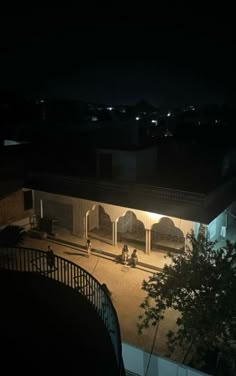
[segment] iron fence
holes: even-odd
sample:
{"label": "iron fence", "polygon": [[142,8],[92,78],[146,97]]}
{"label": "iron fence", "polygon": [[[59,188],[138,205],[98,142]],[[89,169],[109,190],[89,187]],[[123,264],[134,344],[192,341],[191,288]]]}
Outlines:
{"label": "iron fence", "polygon": [[117,362],[121,376],[123,373],[123,366],[120,329],[117,315],[109,296],[107,295],[102,286],[97,280],[84,269],[72,262],[56,255],[55,256],[53,263],[48,262],[47,253],[43,251],[29,248],[17,247],[0,247],[0,270],[17,271],[36,273],[43,275],[45,277],[58,281],[70,287],[79,293],[82,294],[93,307],[101,318],[110,336],[113,346]]}

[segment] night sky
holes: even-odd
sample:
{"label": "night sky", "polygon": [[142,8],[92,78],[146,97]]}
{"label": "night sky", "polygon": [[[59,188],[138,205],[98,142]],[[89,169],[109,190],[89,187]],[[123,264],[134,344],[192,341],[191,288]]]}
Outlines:
{"label": "night sky", "polygon": [[150,9],[141,16],[127,16],[125,10],[117,15],[116,8],[107,10],[99,8],[84,12],[68,8],[36,8],[0,16],[1,48],[0,71],[0,89],[12,90],[29,95],[37,95],[49,97],[74,98],[102,103],[118,104],[133,103],[143,98],[156,105],[172,105],[198,103],[223,103],[234,102],[234,80],[233,51],[234,47],[232,18],[221,14],[213,15],[196,14],[194,10],[187,13],[171,10],[159,11]]}

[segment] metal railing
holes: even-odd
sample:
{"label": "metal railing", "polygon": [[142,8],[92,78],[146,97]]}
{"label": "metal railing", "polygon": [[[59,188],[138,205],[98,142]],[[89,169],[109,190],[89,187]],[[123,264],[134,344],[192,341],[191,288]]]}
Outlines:
{"label": "metal railing", "polygon": [[110,336],[113,346],[118,367],[120,371],[120,375],[123,375],[123,365],[120,329],[117,315],[114,307],[110,299],[98,281],[84,269],[72,262],[56,255],[53,260],[53,263],[48,260],[46,252],[39,250],[29,248],[17,247],[0,247],[0,270],[17,271],[36,273],[38,273],[46,277],[60,282],[70,287],[83,295],[96,311],[102,320]]}

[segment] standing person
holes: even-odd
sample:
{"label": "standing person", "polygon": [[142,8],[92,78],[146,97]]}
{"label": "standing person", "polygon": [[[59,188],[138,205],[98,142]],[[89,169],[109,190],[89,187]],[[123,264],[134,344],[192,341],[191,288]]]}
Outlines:
{"label": "standing person", "polygon": [[92,247],[92,244],[90,239],[87,239],[86,247],[87,251],[88,258],[90,256]]}
{"label": "standing person", "polygon": [[125,243],[122,249],[122,254],[121,259],[122,257],[122,263],[126,265],[128,263],[129,251],[128,247]]}
{"label": "standing person", "polygon": [[53,251],[50,246],[51,245],[48,245],[47,256],[47,263],[51,270],[52,270],[53,266],[54,268],[55,262],[55,256]]}
{"label": "standing person", "polygon": [[135,249],[134,249],[131,255],[131,264],[133,267],[137,267],[136,266],[138,262],[137,250]]}

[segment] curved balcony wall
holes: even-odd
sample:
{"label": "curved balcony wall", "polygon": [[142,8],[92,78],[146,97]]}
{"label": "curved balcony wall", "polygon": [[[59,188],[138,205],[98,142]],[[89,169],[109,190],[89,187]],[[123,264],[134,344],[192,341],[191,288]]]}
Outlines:
{"label": "curved balcony wall", "polygon": [[2,247],[0,250],[0,270],[17,271],[37,273],[47,278],[55,280],[68,286],[84,296],[89,303],[90,303],[102,320],[110,336],[116,358],[118,368],[121,376],[124,371],[123,366],[120,330],[119,324],[116,312],[110,299],[99,282],[84,269],[70,261],[55,255],[53,265],[49,265],[46,252],[28,248],[16,247],[12,248]]}

